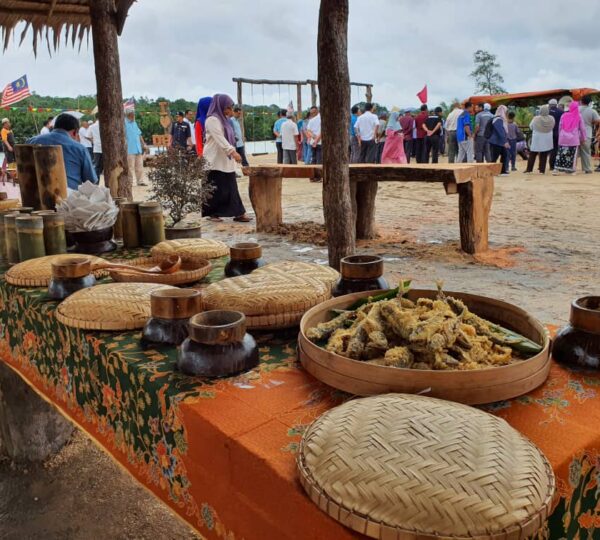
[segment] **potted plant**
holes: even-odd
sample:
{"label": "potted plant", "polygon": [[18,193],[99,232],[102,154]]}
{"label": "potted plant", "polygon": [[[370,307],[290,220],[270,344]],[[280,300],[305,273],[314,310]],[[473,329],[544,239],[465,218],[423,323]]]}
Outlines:
{"label": "potted plant", "polygon": [[214,188],[208,181],[208,171],[206,159],[179,149],[170,148],[165,152],[156,155],[152,162],[148,176],[152,184],[151,193],[151,200],[159,201],[168,212],[167,223],[165,227],[165,235],[167,239],[196,238],[201,237],[201,227],[199,223],[186,224],[184,220],[189,213],[201,212],[203,204],[212,196]]}

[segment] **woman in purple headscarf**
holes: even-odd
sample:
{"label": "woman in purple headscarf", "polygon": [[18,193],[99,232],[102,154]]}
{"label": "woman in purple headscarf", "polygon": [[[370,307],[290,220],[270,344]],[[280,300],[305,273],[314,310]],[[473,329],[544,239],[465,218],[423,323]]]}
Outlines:
{"label": "woman in purple headscarf", "polygon": [[235,162],[241,162],[241,156],[236,152],[234,130],[229,120],[233,115],[233,99],[225,94],[216,94],[213,98],[207,114],[205,125],[205,142],[203,154],[209,165],[208,181],[216,188],[212,196],[203,207],[203,215],[207,217],[212,221],[222,221],[222,217],[233,217],[235,221],[246,222],[250,221],[240,197],[236,180],[236,172]]}

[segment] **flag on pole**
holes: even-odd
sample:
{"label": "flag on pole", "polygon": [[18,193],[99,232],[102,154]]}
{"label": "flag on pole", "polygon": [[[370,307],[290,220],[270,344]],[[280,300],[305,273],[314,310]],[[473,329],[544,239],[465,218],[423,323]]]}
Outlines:
{"label": "flag on pole", "polygon": [[421,91],[416,94],[419,99],[423,105],[424,104],[427,103],[428,98],[428,94],[427,85],[425,85]]}
{"label": "flag on pole", "polygon": [[293,101],[291,99],[287,107],[287,111],[293,113],[294,111]]}
{"label": "flag on pole", "polygon": [[7,84],[3,91],[2,96],[1,107],[6,107],[18,102],[32,95],[31,94],[28,84],[26,75],[25,75],[11,83]]}
{"label": "flag on pole", "polygon": [[135,101],[133,98],[129,98],[124,104],[123,107],[125,112],[130,112],[135,111]]}

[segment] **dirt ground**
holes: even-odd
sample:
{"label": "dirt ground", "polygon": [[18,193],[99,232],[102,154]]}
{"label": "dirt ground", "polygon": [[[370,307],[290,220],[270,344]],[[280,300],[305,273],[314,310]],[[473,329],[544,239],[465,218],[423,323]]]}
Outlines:
{"label": "dirt ground", "polygon": [[[443,279],[446,289],[473,292],[492,296],[518,304],[546,323],[561,324],[567,321],[570,301],[575,297],[599,292],[598,242],[600,238],[600,174],[553,177],[517,172],[506,178],[497,178],[490,220],[490,251],[476,258],[459,252],[458,197],[446,196],[441,184],[381,182],[377,200],[377,221],[381,238],[359,244],[359,252],[381,254],[386,260],[387,277],[394,283],[400,276],[413,278],[414,286],[432,287],[436,279]],[[0,539],[20,540],[29,539],[183,539],[199,538],[118,467],[83,434],[77,431],[70,444],[46,464],[25,468],[0,461]],[[304,180],[284,180],[283,198],[286,235],[256,235],[251,224],[226,222],[205,224],[205,236],[231,242],[255,239],[263,243],[266,260],[292,259],[326,263],[326,248],[309,242],[323,243],[321,185]],[[247,181],[244,177],[239,184],[245,205],[251,210],[247,195]],[[137,198],[143,197],[147,190],[138,188]],[[524,162],[518,162],[519,171],[524,171]],[[260,158],[263,162],[273,160],[270,156]]]}

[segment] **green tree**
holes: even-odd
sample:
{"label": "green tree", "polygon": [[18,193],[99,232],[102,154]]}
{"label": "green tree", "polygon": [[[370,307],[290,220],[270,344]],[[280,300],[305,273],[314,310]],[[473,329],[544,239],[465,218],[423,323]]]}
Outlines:
{"label": "green tree", "polygon": [[497,60],[497,56],[487,51],[479,49],[474,54],[474,68],[470,75],[476,82],[476,93],[489,94],[489,95],[506,93],[506,90],[500,85],[505,82],[503,76],[499,73],[500,65]]}

